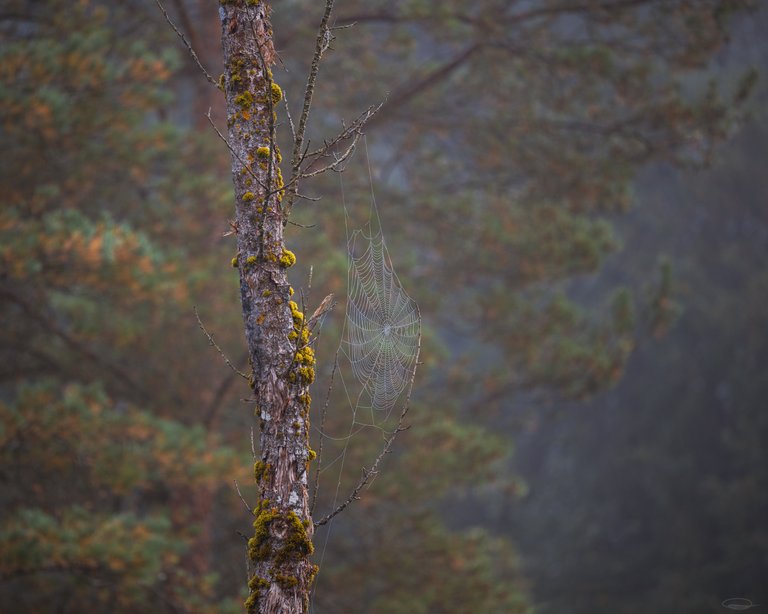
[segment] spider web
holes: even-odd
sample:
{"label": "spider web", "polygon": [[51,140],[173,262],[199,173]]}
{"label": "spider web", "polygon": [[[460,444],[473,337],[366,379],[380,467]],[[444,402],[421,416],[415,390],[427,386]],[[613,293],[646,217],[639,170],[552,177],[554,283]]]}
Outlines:
{"label": "spider web", "polygon": [[361,229],[352,233],[348,246],[350,261],[346,318],[346,337],[341,346],[351,365],[354,374],[370,397],[372,409],[390,410],[411,381],[420,337],[420,321],[418,308],[415,302],[403,289],[394,271],[384,239],[380,231],[367,236]]}
{"label": "spider web", "polygon": [[[378,429],[387,442],[399,432],[410,401],[410,389],[415,378],[421,340],[421,319],[417,303],[405,292],[394,271],[384,238],[373,189],[373,181],[366,136],[363,140],[371,189],[371,202],[366,231],[359,229],[350,233],[348,212],[342,174],[338,174],[347,241],[348,261],[348,280],[346,314],[321,418],[319,450],[312,507],[313,514],[319,488],[320,474],[334,467],[339,471],[331,508],[337,509],[348,448],[353,437],[368,429]],[[352,413],[347,436],[332,437],[324,430],[325,416],[334,382],[334,374],[340,383]],[[390,433],[383,427],[400,396],[407,391],[399,423]],[[344,442],[340,454],[329,462],[323,462],[323,440]],[[346,385],[339,354],[344,356],[354,376],[360,383],[360,391],[351,391]],[[319,563],[322,568],[333,525],[333,516],[327,524]],[[364,407],[371,410],[370,422],[358,421],[358,411]],[[314,601],[319,582],[319,575],[315,580],[310,601],[310,612],[313,612]],[[382,423],[374,417],[374,410],[387,410]],[[364,397],[370,397],[370,406],[365,406]]]}

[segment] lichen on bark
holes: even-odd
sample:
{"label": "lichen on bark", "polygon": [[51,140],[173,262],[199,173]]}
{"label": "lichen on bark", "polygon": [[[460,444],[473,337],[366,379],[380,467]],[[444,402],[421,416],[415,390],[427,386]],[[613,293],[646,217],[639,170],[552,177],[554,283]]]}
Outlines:
{"label": "lichen on bark", "polygon": [[235,193],[237,256],[232,262],[240,273],[240,291],[246,339],[253,372],[251,380],[260,421],[260,456],[254,472],[259,488],[260,502],[255,511],[254,532],[248,547],[251,572],[246,610],[257,614],[306,612],[310,585],[317,569],[311,562],[313,525],[308,506],[307,469],[310,456],[308,386],[314,378],[314,356],[301,323],[297,324],[286,269],[295,262],[295,256],[284,246],[282,200],[284,188],[279,167],[280,153],[275,142],[275,106],[283,95],[270,70],[275,58],[267,1],[229,0],[219,6],[225,67],[222,86],[226,95],[228,140],[232,156],[232,173]]}

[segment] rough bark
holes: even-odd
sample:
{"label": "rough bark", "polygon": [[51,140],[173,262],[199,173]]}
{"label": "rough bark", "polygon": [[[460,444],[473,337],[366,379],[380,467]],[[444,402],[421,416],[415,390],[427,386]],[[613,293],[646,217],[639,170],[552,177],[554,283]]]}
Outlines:
{"label": "rough bark", "polygon": [[223,0],[220,9],[225,66],[223,85],[226,97],[228,133],[236,200],[236,231],[238,252],[232,264],[239,269],[242,307],[246,337],[253,374],[251,383],[256,401],[256,415],[260,422],[260,456],[253,469],[261,497],[254,511],[254,534],[248,545],[250,565],[248,612],[269,613],[295,613],[307,611],[309,590],[316,568],[310,561],[313,526],[308,507],[307,478],[309,462],[314,455],[309,448],[309,384],[314,380],[314,358],[304,317],[292,297],[285,270],[295,263],[295,256],[284,248],[281,204],[284,188],[279,168],[280,154],[274,140],[274,108],[282,95],[269,70],[275,59],[269,15],[270,6],[263,0]]}

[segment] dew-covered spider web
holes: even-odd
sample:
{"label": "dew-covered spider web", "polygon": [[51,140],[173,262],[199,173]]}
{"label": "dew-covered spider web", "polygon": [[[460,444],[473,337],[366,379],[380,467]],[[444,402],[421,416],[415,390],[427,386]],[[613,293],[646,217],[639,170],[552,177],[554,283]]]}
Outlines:
{"label": "dew-covered spider web", "polygon": [[420,321],[418,308],[415,302],[403,289],[393,269],[385,241],[379,229],[371,235],[357,229],[351,235],[348,246],[350,262],[346,316],[346,336],[342,343],[342,348],[350,363],[354,374],[370,398],[371,408],[378,410],[390,410],[411,381],[416,359],[420,334]]}
{"label": "dew-covered spider web", "polygon": [[[338,474],[330,509],[334,510],[342,499],[341,489],[348,449],[353,437],[365,437],[367,433],[378,433],[388,447],[402,427],[410,402],[410,394],[417,369],[421,338],[421,319],[417,304],[405,291],[395,272],[383,233],[373,190],[373,182],[366,140],[363,136],[371,190],[369,219],[363,228],[349,232],[350,219],[345,196],[342,173],[338,173],[347,236],[348,282],[345,318],[319,428],[315,427],[321,438],[312,508],[313,513],[321,475],[331,469]],[[334,373],[351,412],[347,435],[333,436],[324,429],[325,415],[334,381]],[[341,451],[329,460],[323,459],[322,442],[341,446]],[[332,530],[333,516],[327,524],[320,556],[321,569]],[[310,607],[312,613],[319,580],[318,575],[313,586]],[[358,385],[347,384],[345,372],[351,372]],[[390,421],[390,414],[397,405],[399,415],[395,424]],[[368,418],[359,419],[360,410],[370,410]],[[369,469],[374,473],[378,459]]]}

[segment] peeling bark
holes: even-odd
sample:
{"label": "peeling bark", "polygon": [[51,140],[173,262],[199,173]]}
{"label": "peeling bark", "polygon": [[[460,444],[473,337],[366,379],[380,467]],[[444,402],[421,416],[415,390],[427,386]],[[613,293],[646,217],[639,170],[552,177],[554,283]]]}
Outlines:
{"label": "peeling bark", "polygon": [[292,297],[285,270],[295,263],[295,256],[284,248],[281,202],[284,191],[279,165],[281,157],[274,140],[274,108],[282,95],[269,70],[275,59],[268,5],[264,0],[222,0],[220,11],[225,66],[223,84],[226,97],[228,134],[236,201],[237,255],[232,263],[239,268],[242,309],[249,355],[253,373],[251,383],[257,403],[256,415],[260,422],[261,457],[253,467],[261,498],[254,511],[254,534],[248,545],[251,570],[247,611],[266,614],[307,612],[309,588],[317,568],[309,561],[313,526],[308,507],[307,476],[309,460],[309,386],[314,378],[314,353],[308,344],[309,334],[302,315]]}

